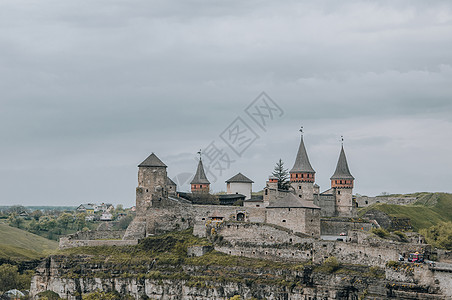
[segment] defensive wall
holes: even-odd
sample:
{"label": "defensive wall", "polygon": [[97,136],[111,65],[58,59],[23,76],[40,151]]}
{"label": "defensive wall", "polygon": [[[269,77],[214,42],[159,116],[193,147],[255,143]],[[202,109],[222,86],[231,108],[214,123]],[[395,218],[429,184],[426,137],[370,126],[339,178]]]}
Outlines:
{"label": "defensive wall", "polygon": [[116,246],[135,245],[139,242],[136,240],[122,240],[125,231],[83,231],[68,235],[60,238],[59,243],[59,249],[64,249],[76,247],[89,246]]}
{"label": "defensive wall", "polygon": [[357,196],[355,200],[359,208],[364,207],[365,207],[378,203],[392,204],[401,205],[407,205],[412,204],[417,201],[418,197],[401,197],[381,196],[375,197],[361,196]]}
{"label": "defensive wall", "polygon": [[334,256],[342,263],[353,264],[357,263],[380,267],[389,261],[398,261],[400,255],[406,255],[416,251],[430,253],[430,245],[424,244],[403,243],[382,239],[365,231],[351,231],[350,235],[346,237],[344,242],[317,240],[301,235],[267,224],[254,224],[235,222],[224,222],[213,227],[212,236],[215,241],[215,250],[228,254],[249,257],[277,260],[298,261],[302,262],[310,260],[316,263],[322,263],[326,258]]}
{"label": "defensive wall", "polygon": [[321,235],[339,235],[342,233],[346,233],[353,230],[359,230],[370,231],[373,227],[372,223],[361,221],[355,221],[348,219],[333,218],[329,219],[323,218],[320,221]]}

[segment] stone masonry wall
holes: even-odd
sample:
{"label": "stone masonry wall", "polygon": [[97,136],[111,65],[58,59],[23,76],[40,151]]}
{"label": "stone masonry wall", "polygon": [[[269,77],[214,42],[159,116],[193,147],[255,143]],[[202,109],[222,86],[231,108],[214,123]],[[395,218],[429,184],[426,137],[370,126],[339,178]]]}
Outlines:
{"label": "stone masonry wall", "polygon": [[342,220],[334,219],[321,219],[320,223],[321,229],[321,235],[340,235],[340,233],[346,232],[353,230],[359,230],[370,231],[372,228],[372,224],[365,222],[354,222]]}
{"label": "stone masonry wall", "polygon": [[66,249],[70,248],[87,246],[91,247],[98,246],[122,246],[135,245],[139,242],[136,240],[66,240],[63,236],[60,240],[59,245],[59,249]]}
{"label": "stone masonry wall", "polygon": [[101,246],[108,245],[106,246],[115,245],[133,245],[137,243],[137,241],[122,241],[125,231],[116,231],[108,230],[106,231],[80,231],[76,233],[62,237],[60,239],[59,244],[59,248],[62,249],[85,246]]}
{"label": "stone masonry wall", "polygon": [[355,198],[358,205],[358,207],[366,207],[376,203],[396,204],[399,205],[407,205],[412,204],[417,201],[417,197],[385,197],[383,196],[379,197],[375,197],[359,196]]}

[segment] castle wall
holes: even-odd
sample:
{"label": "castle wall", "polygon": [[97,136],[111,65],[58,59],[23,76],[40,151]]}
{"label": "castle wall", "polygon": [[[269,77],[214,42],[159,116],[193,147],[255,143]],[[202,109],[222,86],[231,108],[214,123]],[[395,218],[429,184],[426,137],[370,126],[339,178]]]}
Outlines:
{"label": "castle wall", "polygon": [[309,260],[312,256],[312,245],[315,239],[304,235],[295,233],[287,228],[271,224],[251,223],[225,222],[216,227],[216,233],[222,237],[224,242],[221,242],[215,245],[215,250],[228,254],[256,258],[261,258],[288,261],[304,261]]}
{"label": "castle wall", "polygon": [[168,199],[159,207],[153,207],[146,211],[146,235],[158,234],[171,231],[187,229],[191,227],[195,227],[195,232],[203,234],[203,226],[210,220],[214,219],[218,221],[233,221],[243,217],[242,221],[251,222],[265,222],[266,218],[264,208],[235,206],[205,205],[194,205]]}
{"label": "castle wall", "polygon": [[291,187],[295,190],[295,194],[302,199],[310,201],[314,201],[314,189],[313,182],[291,182]]}
{"label": "castle wall", "polygon": [[319,216],[320,212],[318,209],[300,208],[272,208],[267,210],[267,223],[269,223],[285,227],[296,232],[305,233],[311,236],[315,236],[316,237],[320,236],[320,227]]}
{"label": "castle wall", "polygon": [[360,196],[356,196],[356,201],[358,205],[358,207],[365,207],[378,203],[394,204],[401,205],[407,205],[412,204],[417,201],[417,197],[390,197],[384,196],[374,197]]}
{"label": "castle wall", "polygon": [[312,243],[314,239],[301,234],[297,234],[287,228],[271,224],[257,223],[224,222],[217,227],[217,233],[233,245],[238,245],[244,242],[262,246],[277,244],[296,244],[309,242]]}
{"label": "castle wall", "polygon": [[370,231],[372,228],[372,224],[365,222],[353,222],[348,220],[328,219],[321,219],[320,221],[321,231],[321,235],[340,235],[340,233],[346,232],[353,230],[359,230]]}
{"label": "castle wall", "polygon": [[336,216],[336,201],[334,196],[332,195],[315,195],[314,200],[314,204],[320,207],[321,207],[321,217],[331,217]]}
{"label": "castle wall", "polygon": [[382,239],[363,231],[353,231],[346,237],[344,242],[334,241],[325,241],[317,240],[292,232],[288,229],[270,224],[257,224],[226,222],[215,227],[215,233],[222,237],[221,242],[215,244],[215,249],[227,254],[258,258],[264,258],[278,260],[302,261],[312,260],[316,263],[322,263],[327,257],[335,256],[340,263],[354,264],[358,263],[373,266],[384,266],[389,260],[398,261],[399,254],[408,254],[415,251],[430,253],[431,245],[423,244],[400,243]]}
{"label": "castle wall", "polygon": [[353,217],[356,215],[355,210],[353,207],[352,190],[353,189],[347,188],[336,188],[335,190],[334,188],[336,200],[336,207],[337,215],[343,217]]}
{"label": "castle wall", "polygon": [[60,238],[59,243],[59,249],[64,249],[76,247],[89,246],[114,246],[133,245],[137,245],[137,240],[122,240],[124,235],[125,231],[117,231],[108,230],[104,231],[93,231],[79,232],[69,235]]}

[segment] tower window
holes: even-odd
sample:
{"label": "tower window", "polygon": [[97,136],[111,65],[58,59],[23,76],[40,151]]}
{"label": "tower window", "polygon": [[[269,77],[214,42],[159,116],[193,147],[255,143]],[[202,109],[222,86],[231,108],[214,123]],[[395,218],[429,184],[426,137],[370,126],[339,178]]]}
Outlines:
{"label": "tower window", "polygon": [[299,186],[297,187],[300,189],[303,187]]}
{"label": "tower window", "polygon": [[340,194],[340,190],[339,189],[338,194]]}

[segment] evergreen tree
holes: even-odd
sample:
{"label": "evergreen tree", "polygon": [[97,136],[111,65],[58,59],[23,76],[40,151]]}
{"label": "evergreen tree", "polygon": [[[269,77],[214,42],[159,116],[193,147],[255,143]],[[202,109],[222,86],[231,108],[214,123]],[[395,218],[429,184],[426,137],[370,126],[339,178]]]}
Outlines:
{"label": "evergreen tree", "polygon": [[289,174],[288,169],[286,169],[285,170],[283,161],[279,158],[279,162],[277,162],[273,172],[272,175],[276,177],[278,180],[278,189],[284,190],[288,190],[290,185],[289,180]]}

